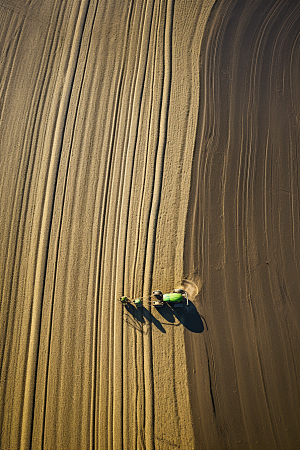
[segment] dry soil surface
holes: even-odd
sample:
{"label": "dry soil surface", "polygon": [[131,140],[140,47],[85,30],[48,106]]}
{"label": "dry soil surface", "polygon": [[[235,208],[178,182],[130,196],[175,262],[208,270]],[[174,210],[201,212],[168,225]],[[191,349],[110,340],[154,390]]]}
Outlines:
{"label": "dry soil surface", "polygon": [[[300,446],[300,277],[300,130],[300,3],[291,0],[0,0],[0,362],[0,450],[298,450]],[[148,299],[153,289],[169,292],[181,285],[190,295],[189,307],[155,309]],[[121,305],[116,299],[122,295],[145,298],[142,308]]]}

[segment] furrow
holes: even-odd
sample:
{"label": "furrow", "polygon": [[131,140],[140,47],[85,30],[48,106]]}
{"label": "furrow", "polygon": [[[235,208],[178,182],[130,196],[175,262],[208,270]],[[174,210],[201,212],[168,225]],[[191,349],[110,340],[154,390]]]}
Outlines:
{"label": "furrow", "polygon": [[[32,255],[36,267],[35,278],[33,287],[27,285],[27,289],[33,293],[32,308],[30,320],[30,332],[29,339],[28,356],[25,380],[24,405],[22,421],[22,431],[20,448],[26,449],[30,447],[32,433],[33,397],[35,390],[39,335],[40,331],[42,301],[44,288],[44,278],[47,256],[50,228],[51,230],[51,217],[53,213],[53,203],[61,150],[66,118],[76,67],[80,45],[89,2],[85,1],[78,12],[74,7],[74,16],[71,20],[72,25],[75,24],[74,31],[74,40],[71,47],[70,58],[66,66],[66,79],[62,93],[63,102],[60,103],[58,110],[57,118],[54,125],[54,134],[53,138],[46,136],[45,140],[53,149],[51,156],[45,168],[46,172],[46,180],[44,193],[43,197],[44,203],[42,207],[40,218],[34,219],[34,223],[40,224],[38,234],[38,244]],[[54,103],[53,108],[58,108]],[[37,214],[40,214],[38,207]]]}

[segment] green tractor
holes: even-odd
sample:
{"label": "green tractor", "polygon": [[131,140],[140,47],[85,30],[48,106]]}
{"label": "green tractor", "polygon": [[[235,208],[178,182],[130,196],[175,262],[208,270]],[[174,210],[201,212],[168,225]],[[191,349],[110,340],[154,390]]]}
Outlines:
{"label": "green tractor", "polygon": [[153,295],[155,299],[152,304],[156,307],[161,307],[165,304],[167,303],[175,307],[182,307],[185,303],[188,307],[188,297],[187,292],[181,289],[174,289],[172,293],[163,294],[161,291],[157,290],[153,291]]}

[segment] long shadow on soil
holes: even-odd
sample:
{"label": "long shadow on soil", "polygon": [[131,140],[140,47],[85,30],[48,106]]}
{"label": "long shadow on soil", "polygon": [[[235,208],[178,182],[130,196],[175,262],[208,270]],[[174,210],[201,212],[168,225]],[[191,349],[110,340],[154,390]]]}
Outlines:
{"label": "long shadow on soil", "polygon": [[[175,307],[167,304],[162,307],[156,309],[161,315],[167,321],[175,326],[182,324],[185,328],[194,333],[201,333],[204,331],[204,327],[203,322],[194,304],[189,300],[188,304],[181,307]],[[181,323],[175,324],[175,318]]]}
{"label": "long shadow on soil", "polygon": [[[160,321],[155,318],[144,306],[135,307],[131,304],[127,304],[125,307],[127,311],[131,314],[133,318],[141,324],[141,325],[145,323],[145,318],[148,322],[152,322],[162,333],[166,333],[166,332]],[[139,327],[134,327],[137,328]]]}
{"label": "long shadow on soil", "polygon": [[[189,300],[189,304],[182,307],[173,307],[168,304],[165,305],[156,309],[167,323],[162,323],[158,320],[143,306],[135,307],[131,304],[125,306],[126,310],[130,313],[134,320],[142,326],[145,322],[145,318],[148,322],[152,322],[161,332],[166,333],[163,325],[169,325],[178,326],[182,324],[185,328],[194,333],[199,333],[203,332],[204,328],[203,322],[194,304]],[[180,323],[174,323],[176,318]],[[137,325],[135,328],[139,328]]]}

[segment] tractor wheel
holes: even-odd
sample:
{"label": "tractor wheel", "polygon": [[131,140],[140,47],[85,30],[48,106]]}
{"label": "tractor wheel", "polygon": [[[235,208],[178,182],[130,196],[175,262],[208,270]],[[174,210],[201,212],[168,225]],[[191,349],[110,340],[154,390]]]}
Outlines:
{"label": "tractor wheel", "polygon": [[154,292],[153,290],[153,294],[158,300],[162,300],[163,299],[163,295],[161,291],[159,290],[155,290]]}

